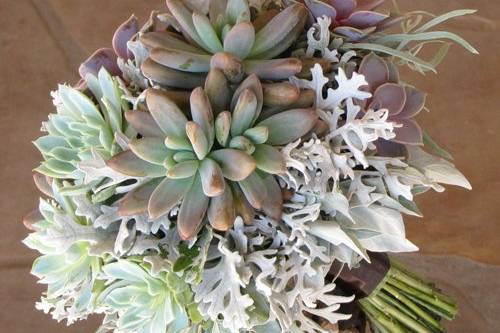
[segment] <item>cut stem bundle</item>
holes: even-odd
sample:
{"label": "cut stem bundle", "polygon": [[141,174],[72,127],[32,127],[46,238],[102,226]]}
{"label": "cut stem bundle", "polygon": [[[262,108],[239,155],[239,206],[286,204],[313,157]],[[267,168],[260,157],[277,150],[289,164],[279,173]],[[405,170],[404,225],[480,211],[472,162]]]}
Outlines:
{"label": "cut stem bundle", "polygon": [[366,297],[359,300],[360,308],[365,314],[372,327],[373,331],[382,333],[389,332],[401,333],[406,332],[431,333],[447,332],[440,321],[443,318],[451,320],[455,317],[458,311],[457,304],[451,299],[432,286],[408,271],[399,264],[391,260],[391,266],[384,279],[375,290]]}

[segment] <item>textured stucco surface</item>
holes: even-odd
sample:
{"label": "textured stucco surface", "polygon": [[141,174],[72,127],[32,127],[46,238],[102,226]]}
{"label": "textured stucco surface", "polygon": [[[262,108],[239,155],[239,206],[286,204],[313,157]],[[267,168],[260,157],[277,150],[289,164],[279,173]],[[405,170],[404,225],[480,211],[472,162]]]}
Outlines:
{"label": "textured stucco surface", "polygon": [[[429,74],[424,77],[414,73],[405,73],[404,79],[430,94],[427,105],[432,112],[419,116],[419,121],[439,143],[456,157],[455,163],[472,182],[473,192],[450,187],[442,194],[428,193],[417,200],[426,217],[419,220],[408,219],[408,235],[426,255],[413,255],[404,258],[425,275],[434,279],[463,302],[461,317],[450,328],[450,332],[496,332],[499,325],[497,313],[500,302],[500,267],[500,224],[500,129],[500,43],[499,32],[500,2],[488,0],[398,0],[401,9],[426,9],[431,12],[438,13],[458,8],[478,8],[477,16],[458,20],[446,26],[473,43],[482,52],[478,58],[456,47],[439,69],[439,76]],[[159,0],[0,0],[0,74],[0,130],[3,139],[0,148],[0,240],[0,331],[15,333],[28,332],[92,332],[98,323],[92,320],[69,328],[51,321],[48,316],[34,310],[33,305],[43,288],[28,273],[35,254],[27,250],[20,241],[27,234],[19,220],[37,204],[37,194],[31,180],[31,169],[36,166],[39,156],[30,142],[39,135],[40,124],[52,110],[49,92],[56,88],[58,82],[74,83],[77,79],[76,67],[89,53],[100,46],[109,45],[114,28],[132,13],[144,19],[151,9],[162,8],[165,4]]]}

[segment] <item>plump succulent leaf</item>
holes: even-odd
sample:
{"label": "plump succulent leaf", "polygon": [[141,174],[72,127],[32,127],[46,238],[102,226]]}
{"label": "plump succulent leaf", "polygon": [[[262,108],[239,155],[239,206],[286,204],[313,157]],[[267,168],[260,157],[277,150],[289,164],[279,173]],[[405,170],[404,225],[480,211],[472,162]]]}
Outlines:
{"label": "plump succulent leaf", "polygon": [[232,113],[231,130],[230,132],[233,137],[240,135],[246,130],[251,127],[252,124],[257,115],[257,99],[254,93],[249,89],[245,89],[240,95]]}
{"label": "plump succulent leaf", "polygon": [[248,22],[242,22],[233,26],[233,27],[226,35],[224,39],[224,51],[230,53],[234,55],[240,59],[245,59],[250,52],[253,46],[255,38],[255,31],[252,23]]}
{"label": "plump succulent leaf", "polygon": [[167,136],[176,136],[181,137],[185,136],[185,127],[188,120],[184,114],[172,100],[168,96],[158,89],[148,89],[146,93],[146,100],[149,111],[157,124]]}
{"label": "plump succulent leaf", "polygon": [[219,165],[213,160],[209,158],[205,158],[200,165],[199,171],[202,183],[203,192],[209,197],[215,197],[220,195],[224,192],[225,184],[224,177],[221,169]]}
{"label": "plump succulent leaf", "polygon": [[255,151],[252,156],[253,156],[257,164],[257,168],[270,174],[283,174],[286,170],[285,162],[283,156],[279,150],[269,145],[264,144],[260,144],[255,146]]}
{"label": "plump succulent leaf", "polygon": [[244,131],[243,135],[247,138],[254,144],[260,144],[265,143],[268,139],[269,135],[269,131],[267,127],[259,126],[261,127],[256,127],[250,128]]}
{"label": "plump succulent leaf", "polygon": [[203,73],[207,72],[210,68],[210,56],[184,51],[161,48],[156,48],[151,51],[149,55],[151,59],[157,63],[168,67],[177,70],[181,71],[199,73]]}
{"label": "plump succulent leaf", "polygon": [[266,200],[267,196],[267,191],[266,186],[264,182],[260,176],[256,172],[252,172],[249,176],[242,180],[238,182],[241,189],[247,199],[252,206],[257,209],[262,209],[263,205]]}
{"label": "plump succulent leaf", "polygon": [[163,165],[165,158],[171,153],[164,144],[164,140],[160,138],[156,137],[144,137],[144,138],[132,140],[129,145],[130,150],[137,156],[142,159],[148,162],[159,165]]}
{"label": "plump succulent leaf", "polygon": [[216,119],[215,124],[215,133],[217,141],[222,147],[226,147],[228,144],[228,140],[230,135],[231,121],[231,114],[229,111],[220,112]]}
{"label": "plump succulent leaf", "polygon": [[209,19],[205,16],[195,12],[193,15],[193,23],[198,34],[203,37],[204,44],[207,50],[212,53],[215,53],[223,51],[223,47],[220,40]]}
{"label": "plump succulent leaf", "polygon": [[149,200],[148,207],[149,216],[154,219],[166,214],[174,207],[178,204],[184,195],[189,189],[193,183],[193,177],[189,178],[183,179],[176,179],[164,178],[160,184],[156,188],[153,192]]}
{"label": "plump succulent leaf", "polygon": [[194,177],[194,180],[190,188],[183,198],[177,221],[177,227],[181,238],[186,240],[194,237],[198,232],[208,207],[209,199],[205,194],[203,190],[202,181],[199,174]]}
{"label": "plump succulent leaf", "polygon": [[186,122],[186,127],[185,131],[188,138],[195,153],[199,160],[203,160],[209,151],[209,141],[202,128],[198,123],[192,121]]}
{"label": "plump succulent leaf", "polygon": [[150,181],[145,183],[129,192],[120,200],[119,205],[119,212],[121,216],[136,216],[147,212],[149,199],[156,188],[160,183],[161,179],[154,179]]}
{"label": "plump succulent leaf", "polygon": [[267,143],[273,145],[283,145],[294,141],[308,133],[315,125],[318,118],[315,109],[295,109],[279,113],[268,118],[258,124],[258,126],[268,127],[269,131],[269,137]]}
{"label": "plump succulent leaf", "polygon": [[176,164],[168,170],[167,175],[168,178],[175,179],[183,179],[191,177],[195,175],[198,170],[200,163],[197,159],[193,160],[182,161]]}
{"label": "plump succulent leaf", "polygon": [[264,180],[264,182],[266,189],[267,196],[265,201],[264,201],[262,209],[267,215],[276,220],[280,219],[283,213],[283,197],[281,188],[274,176],[268,175]]}
{"label": "plump succulent leaf", "polygon": [[161,129],[157,124],[154,119],[149,112],[135,111],[126,111],[125,114],[125,118],[130,125],[139,133],[144,136],[153,137],[162,137],[165,135]]}
{"label": "plump succulent leaf", "polygon": [[233,149],[222,149],[214,151],[209,156],[218,163],[221,168],[224,177],[230,180],[235,181],[240,181],[246,178],[255,170],[256,166],[256,162],[252,157],[245,153],[239,150]]}
{"label": "plump succulent leaf", "polygon": [[232,191],[230,186],[226,184],[224,187],[224,191],[221,195],[211,198],[208,210],[207,216],[211,226],[215,229],[221,231],[225,231],[229,229],[234,223],[235,217],[236,217]]}
{"label": "plump succulent leaf", "polygon": [[160,177],[166,175],[166,169],[162,166],[150,163],[138,157],[130,150],[126,150],[114,156],[106,162],[109,167],[123,174],[134,177]]}
{"label": "plump succulent leaf", "polygon": [[303,28],[307,17],[307,10],[302,4],[296,4],[286,8],[277,15],[264,27],[256,34],[255,43],[250,54],[253,58],[257,57],[261,54],[267,52],[270,58],[277,55],[269,52],[271,50],[280,46],[291,31],[298,26],[300,27],[296,33],[297,36]]}
{"label": "plump succulent leaf", "polygon": [[214,123],[213,112],[211,106],[210,101],[207,95],[203,89],[200,87],[194,90],[191,94],[190,99],[190,107],[192,120],[200,126],[204,133],[208,141],[209,149],[211,149],[213,141],[215,136],[214,129]]}
{"label": "plump succulent leaf", "polygon": [[228,110],[231,97],[231,92],[228,81],[222,71],[217,69],[213,69],[208,73],[204,88],[207,95],[210,101],[211,106],[215,116],[217,116],[221,111]]}

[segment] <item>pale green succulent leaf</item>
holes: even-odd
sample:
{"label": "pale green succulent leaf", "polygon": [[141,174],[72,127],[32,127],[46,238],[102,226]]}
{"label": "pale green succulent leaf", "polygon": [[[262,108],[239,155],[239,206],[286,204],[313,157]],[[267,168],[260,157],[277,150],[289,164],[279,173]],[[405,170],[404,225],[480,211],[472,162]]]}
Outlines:
{"label": "pale green succulent leaf", "polygon": [[171,13],[175,18],[179,24],[182,31],[201,47],[207,47],[203,40],[198,33],[193,22],[192,13],[184,5],[181,0],[167,0],[167,5]]}
{"label": "pale green succulent leaf", "polygon": [[193,89],[204,84],[205,76],[203,73],[195,73],[175,70],[159,64],[148,57],[143,63],[141,67],[141,71],[143,75],[157,84],[167,86],[172,86],[185,89]]}
{"label": "pale green succulent leaf", "polygon": [[223,51],[223,47],[217,35],[217,33],[213,27],[209,19],[204,15],[199,14],[195,12],[192,17],[193,23],[196,30],[199,36],[202,36],[204,42],[203,46],[204,45],[209,52],[214,53]]}
{"label": "pale green succulent leaf", "polygon": [[47,135],[49,136],[43,136],[39,138],[33,142],[34,144],[41,153],[45,155],[49,154],[52,149],[59,147],[70,148],[70,146],[66,140],[62,137],[56,136]]}
{"label": "pale green succulent leaf", "polygon": [[436,72],[434,65],[419,58],[413,55],[408,52],[400,51],[396,49],[381,45],[376,44],[364,43],[344,43],[342,46],[343,48],[357,50],[357,49],[371,51],[379,52],[385,54],[396,57],[412,64],[418,65],[424,69]]}
{"label": "pale green succulent leaf", "polygon": [[34,171],[46,176],[59,179],[64,178],[68,178],[68,175],[64,174],[62,174],[51,169],[44,164],[46,163],[42,163],[42,164],[33,170]]}
{"label": "pale green succulent leaf", "polygon": [[258,124],[258,126],[263,126],[268,128],[269,132],[267,143],[271,145],[283,145],[294,141],[308,133],[315,125],[318,118],[315,109],[294,109],[279,113],[268,118]]}
{"label": "pale green succulent leaf", "polygon": [[258,126],[260,127],[254,127],[246,130],[243,134],[246,137],[254,144],[262,144],[266,142],[268,140],[269,132],[268,128],[263,126]]}
{"label": "pale green succulent leaf", "polygon": [[203,192],[202,183],[200,176],[196,174],[194,181],[189,190],[184,197],[181,205],[177,221],[177,227],[181,238],[185,240],[193,238],[198,232],[208,207],[209,199]]}
{"label": "pale green succulent leaf", "polygon": [[214,151],[209,155],[221,168],[224,177],[230,180],[235,181],[239,181],[244,179],[250,175],[254,171],[256,167],[256,162],[251,156],[244,152],[239,150],[229,148],[227,149],[222,149]]}
{"label": "pale green succulent leaf", "polygon": [[153,49],[150,53],[150,58],[156,62],[160,64],[176,70],[188,72],[200,73],[204,73],[209,71],[210,67],[210,56],[179,50],[163,48]]}
{"label": "pale green succulent leaf", "polygon": [[[77,113],[84,119],[88,122],[88,124],[97,128],[105,124],[104,120],[102,115],[94,104],[89,98],[79,91],[73,88],[61,86],[59,90],[59,95],[64,104],[66,108],[74,108],[73,112]],[[80,117],[76,117],[77,119]]]}
{"label": "pale green succulent leaf", "polygon": [[48,159],[42,163],[42,165],[56,173],[63,174],[67,174],[71,173],[75,170],[75,166],[71,163],[58,160],[54,158],[50,158]]}
{"label": "pale green succulent leaf", "polygon": [[252,156],[255,160],[257,164],[257,168],[270,174],[282,174],[286,172],[286,168],[284,158],[281,152],[277,149],[269,145],[264,144],[256,145],[255,151]]}
{"label": "pale green succulent leaf", "polygon": [[244,151],[245,152],[250,155],[252,155],[253,154],[255,150],[255,146],[249,139],[244,136],[236,136],[231,139],[229,143],[229,147],[232,148]]}
{"label": "pale green succulent leaf", "polygon": [[151,137],[145,137],[140,139],[135,139],[130,142],[129,147],[135,155],[144,160],[153,164],[162,165],[166,157],[171,153],[167,147],[165,146],[164,142],[161,138]]}
{"label": "pale green succulent leaf", "polygon": [[377,44],[387,45],[391,45],[394,43],[405,43],[405,44],[416,41],[444,40],[450,40],[460,45],[466,49],[470,52],[474,54],[478,54],[478,51],[469,43],[461,37],[453,33],[445,31],[432,31],[430,32],[426,32],[411,34],[392,34],[384,36],[375,40]]}
{"label": "pale green succulent leaf", "polygon": [[224,51],[230,53],[234,55],[240,59],[244,59],[247,57],[251,50],[255,40],[255,30],[251,22],[242,22],[233,26],[229,32],[225,35],[224,40]]}
{"label": "pale green succulent leaf", "polygon": [[117,262],[108,264],[102,267],[103,272],[109,277],[111,278],[124,280],[132,282],[143,283],[149,279],[149,277],[146,272],[137,265],[133,264],[126,260],[120,260]]}
{"label": "pale green succulent leaf", "polygon": [[155,89],[148,89],[146,95],[146,100],[148,108],[155,121],[157,124],[167,136],[172,136],[185,137],[185,128],[187,121],[186,116],[172,100],[159,90]]}
{"label": "pale green succulent leaf", "polygon": [[106,112],[107,114],[106,120],[109,124],[110,128],[115,132],[122,132],[122,125],[123,117],[121,108],[117,108],[105,97],[103,97],[101,101],[104,107],[102,108],[103,112]]}
{"label": "pale green succulent leaf", "polygon": [[174,207],[175,207],[182,198],[193,182],[193,177],[190,178],[178,179],[163,178],[163,180],[154,191],[151,196],[148,206],[148,211],[151,218],[157,218],[166,214]]}
{"label": "pale green succulent leaf", "polygon": [[173,156],[173,160],[178,163],[186,161],[193,160],[197,159],[196,155],[193,152],[189,151],[179,151],[181,152],[176,152]]}
{"label": "pale green succulent leaf", "polygon": [[168,178],[175,179],[183,179],[191,177],[195,175],[198,170],[200,163],[198,160],[187,160],[189,161],[185,161],[178,163],[168,170],[167,175]]}
{"label": "pale green succulent leaf", "polygon": [[454,10],[436,17],[421,26],[414,31],[418,33],[424,32],[435,26],[455,17],[456,17],[473,14],[477,12],[477,10],[471,9],[462,9],[458,10]]}
{"label": "pale green succulent leaf", "polygon": [[262,85],[259,79],[256,75],[249,75],[238,87],[234,93],[231,102],[231,110],[234,110],[239,99],[241,94],[247,89],[251,90],[254,94],[257,100],[256,114],[253,120],[254,123],[260,114],[263,106],[263,101],[264,99],[263,94],[263,90]]}
{"label": "pale green succulent leaf", "polygon": [[109,127],[102,127],[99,132],[99,140],[102,147],[107,151],[111,151],[112,149],[113,144],[114,140],[114,136]]}
{"label": "pale green succulent leaf", "polygon": [[126,150],[114,156],[105,163],[114,170],[126,175],[134,177],[160,177],[166,175],[166,170],[163,166],[150,163],[138,157],[130,150]]}
{"label": "pale green succulent leaf", "polygon": [[215,197],[220,195],[224,192],[225,184],[224,177],[221,169],[217,163],[213,160],[209,158],[206,158],[201,162],[199,170],[203,191],[207,197]]}
{"label": "pale green succulent leaf", "polygon": [[230,132],[231,122],[231,113],[227,111],[222,111],[217,117],[215,123],[215,134],[217,141],[222,147],[227,147]]}
{"label": "pale green succulent leaf", "polygon": [[155,137],[159,137],[163,138],[165,135],[152,116],[149,112],[135,111],[125,111],[125,117],[128,123],[132,126],[135,131],[139,133],[143,136]]}
{"label": "pale green succulent leaf", "polygon": [[207,137],[203,131],[200,125],[191,121],[186,124],[186,133],[193,149],[197,157],[201,160],[208,154],[209,150],[209,143]]}
{"label": "pale green succulent leaf", "polygon": [[70,127],[73,121],[73,119],[69,117],[57,114],[52,114],[50,115],[49,116],[49,120],[51,125],[54,126],[58,133],[57,134],[58,136],[73,137],[79,137],[79,133]]}
{"label": "pale green succulent leaf", "polygon": [[[122,93],[120,92],[119,87],[115,79],[108,73],[104,67],[99,70],[98,75],[99,85],[101,89],[102,96],[97,95],[96,98],[104,98],[113,106],[114,110],[121,110],[122,105],[121,100]],[[121,128],[121,121],[118,125],[118,128]],[[121,111],[118,115],[121,120]]]}
{"label": "pale green succulent leaf", "polygon": [[50,155],[58,160],[72,163],[74,162],[78,162],[80,159],[76,151],[72,149],[64,147],[56,147],[50,151]]}
{"label": "pale green succulent leaf", "polygon": [[231,136],[235,137],[242,134],[242,133],[253,125],[253,121],[256,117],[257,111],[257,99],[254,93],[250,89],[246,89],[240,95],[232,113],[231,130]]}
{"label": "pale green succulent leaf", "polygon": [[191,112],[192,120],[200,126],[204,133],[208,141],[209,149],[211,149],[214,139],[215,134],[214,131],[214,122],[213,113],[211,108],[210,101],[207,95],[201,87],[194,90],[191,94],[190,99],[190,108]]}
{"label": "pale green succulent leaf", "polygon": [[241,189],[249,203],[256,209],[261,209],[267,196],[266,186],[263,180],[257,173],[258,172],[254,172],[244,179],[239,181],[238,183]]}
{"label": "pale green succulent leaf", "polygon": [[447,151],[438,145],[426,131],[423,131],[423,138],[424,146],[429,148],[437,154],[442,157],[451,160],[453,160],[453,156]]}
{"label": "pale green succulent leaf", "polygon": [[166,136],[164,143],[167,148],[173,150],[181,150],[192,151],[193,149],[189,140],[189,139],[184,136],[180,137],[172,136],[168,136],[167,138]]}
{"label": "pale green succulent leaf", "polygon": [[297,25],[304,24],[300,22],[303,20],[305,24],[305,18],[307,15],[307,11],[303,5],[296,4],[286,8],[274,17],[256,34],[254,44],[249,57],[258,58],[260,54],[267,52],[278,45],[283,42],[283,41]]}
{"label": "pale green succulent leaf", "polygon": [[247,1],[243,0],[228,0],[226,8],[226,15],[232,24],[237,24],[235,23],[250,21],[250,9]]}

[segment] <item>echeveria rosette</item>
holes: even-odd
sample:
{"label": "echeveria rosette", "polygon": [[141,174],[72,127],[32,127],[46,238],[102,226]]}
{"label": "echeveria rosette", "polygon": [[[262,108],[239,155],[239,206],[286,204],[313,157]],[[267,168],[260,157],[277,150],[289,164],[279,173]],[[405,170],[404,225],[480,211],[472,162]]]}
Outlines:
{"label": "echeveria rosette", "polygon": [[99,295],[98,303],[109,316],[113,314],[117,316],[115,324],[119,332],[142,332],[146,333],[167,332],[180,332],[192,324],[189,315],[188,307],[193,303],[193,297],[188,285],[179,277],[175,273],[163,271],[155,275],[142,265],[128,260],[120,260],[110,263],[102,267],[103,275],[110,283]]}
{"label": "echeveria rosette", "polygon": [[308,133],[316,123],[317,115],[313,109],[295,109],[284,111],[260,121],[264,97],[262,85],[255,75],[251,75],[232,93],[228,94],[221,90],[220,94],[229,98],[230,111],[214,112],[209,98],[205,91],[213,91],[225,85],[219,85],[224,76],[220,70],[212,70],[206,83],[205,90],[199,86],[190,95],[190,119],[169,97],[168,92],[150,88],[146,93],[146,102],[149,112],[133,111],[127,113],[128,122],[143,136],[130,142],[130,149],[115,156],[107,162],[110,167],[127,175],[148,177],[153,179],[128,194],[121,201],[120,208],[121,214],[135,214],[148,211],[151,218],[157,218],[169,212],[182,200],[177,219],[177,228],[182,239],[189,239],[197,235],[207,212],[208,220],[215,229],[223,231],[232,226],[236,215],[242,216],[246,222],[252,223],[255,209],[261,210],[277,219],[281,214],[282,196],[280,187],[273,175],[286,172],[284,158],[276,147],[293,141]]}
{"label": "echeveria rosette", "polygon": [[139,40],[150,50],[150,58],[143,63],[141,68],[144,75],[154,82],[164,86],[192,89],[203,84],[206,75],[212,67],[221,69],[232,82],[239,82],[247,75],[256,74],[260,79],[283,80],[300,72],[302,68],[300,60],[295,58],[276,58],[287,50],[303,32],[307,17],[307,10],[302,4],[294,4],[279,12],[261,12],[260,16],[264,18],[252,20],[248,0],[210,1],[210,9],[207,15],[191,10],[180,0],[167,0],[168,9],[177,23],[180,33],[169,31],[157,31],[143,34]]}
{"label": "echeveria rosette", "polygon": [[403,145],[423,145],[423,134],[420,127],[414,118],[422,111],[425,105],[426,94],[413,87],[399,82],[399,74],[396,65],[372,53],[363,58],[359,68],[359,73],[364,75],[368,85],[368,91],[372,93],[372,97],[366,104],[366,109],[387,109],[389,113],[388,120],[398,124],[400,127],[395,127],[394,132],[397,135],[390,141],[384,140],[380,140],[376,143],[381,155],[390,155],[399,154],[404,147]]}
{"label": "echeveria rosette", "polygon": [[115,133],[127,133],[127,124],[122,115],[129,107],[128,103],[122,99],[124,93],[123,88],[117,78],[110,75],[105,69],[101,69],[96,77],[91,74],[87,74],[86,81],[88,88],[86,93],[66,85],[60,85],[58,90],[53,95],[57,112],[49,115],[48,121],[43,123],[42,128],[48,134],[36,139],[34,143],[45,159],[35,171],[53,178],[79,181],[85,176],[78,168],[79,162],[91,159],[93,150],[105,158],[109,158],[121,150],[115,139]]}
{"label": "echeveria rosette", "polygon": [[94,311],[94,288],[101,266],[102,260],[98,255],[92,254],[92,246],[103,240],[106,234],[95,232],[92,227],[86,224],[90,221],[76,215],[73,199],[61,196],[59,192],[61,185],[58,181],[53,181],[51,189],[47,188],[47,195],[51,196],[53,200],[47,200],[41,199],[38,209],[29,215],[25,222],[33,232],[23,241],[25,245],[41,253],[41,256],[34,260],[31,273],[40,279],[39,283],[47,284],[47,290],[39,303],[37,303],[37,308],[51,314],[58,321],[66,319],[69,324],[85,318]]}
{"label": "echeveria rosette", "polygon": [[345,37],[347,41],[359,41],[372,33],[380,31],[389,27],[399,20],[395,17],[374,11],[386,1],[384,0],[303,0],[314,18],[325,16],[331,18],[332,22],[331,28],[334,33]]}

